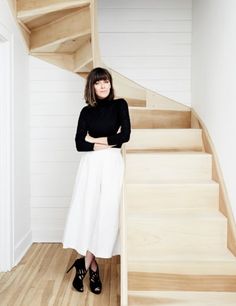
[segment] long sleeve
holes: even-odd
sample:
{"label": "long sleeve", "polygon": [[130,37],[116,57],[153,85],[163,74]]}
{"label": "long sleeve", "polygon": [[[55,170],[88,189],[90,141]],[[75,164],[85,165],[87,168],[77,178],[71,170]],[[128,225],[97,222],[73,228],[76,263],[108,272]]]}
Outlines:
{"label": "long sleeve", "polygon": [[121,131],[118,133],[107,137],[108,145],[120,145],[123,143],[128,142],[130,138],[131,128],[129,113],[128,107],[128,103],[123,99],[121,99],[120,104],[121,102],[119,116]]}
{"label": "long sleeve", "polygon": [[83,108],[80,114],[78,121],[77,129],[76,133],[75,140],[77,151],[93,151],[94,149],[94,144],[89,142],[85,141],[85,137],[86,137],[88,131],[86,121],[86,115],[85,108]]}

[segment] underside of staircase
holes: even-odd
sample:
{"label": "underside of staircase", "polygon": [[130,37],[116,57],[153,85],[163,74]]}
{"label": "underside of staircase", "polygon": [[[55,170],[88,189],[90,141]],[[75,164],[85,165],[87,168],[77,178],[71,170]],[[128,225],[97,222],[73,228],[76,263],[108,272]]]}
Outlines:
{"label": "underside of staircase", "polygon": [[[121,231],[122,243],[121,266],[121,305],[212,305],[233,305],[236,301],[236,267],[235,226],[218,165],[209,136],[197,115],[188,107],[143,87],[108,67],[113,77],[117,97],[123,97],[128,101],[131,119],[132,131],[130,142],[123,146],[123,154],[126,166],[124,184]],[[96,1],[82,0],[17,0],[17,18],[31,55],[85,77],[92,68],[98,66],[107,67],[101,61],[98,43]]]}

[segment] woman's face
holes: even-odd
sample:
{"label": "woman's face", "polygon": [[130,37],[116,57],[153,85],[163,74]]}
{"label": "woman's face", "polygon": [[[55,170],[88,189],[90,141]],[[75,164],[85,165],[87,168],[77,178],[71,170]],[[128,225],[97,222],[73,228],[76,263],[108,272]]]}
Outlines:
{"label": "woman's face", "polygon": [[110,91],[111,85],[109,80],[100,80],[98,81],[94,84],[94,86],[95,92],[98,98],[103,99],[107,97],[109,95]]}

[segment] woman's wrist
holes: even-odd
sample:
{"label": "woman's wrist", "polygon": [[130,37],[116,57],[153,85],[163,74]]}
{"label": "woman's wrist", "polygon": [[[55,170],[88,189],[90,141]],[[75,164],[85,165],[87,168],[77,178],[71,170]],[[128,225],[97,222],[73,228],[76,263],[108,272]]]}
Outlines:
{"label": "woman's wrist", "polygon": [[97,138],[91,137],[88,133],[85,138],[85,141],[92,143],[96,143],[101,144],[108,145],[107,138],[108,137],[99,137]]}
{"label": "woman's wrist", "polygon": [[94,138],[96,144],[97,143],[107,145],[108,145],[107,138],[108,137],[101,137],[97,138]]}
{"label": "woman's wrist", "polygon": [[90,136],[88,133],[85,138],[85,141],[92,143],[95,143],[95,138]]}

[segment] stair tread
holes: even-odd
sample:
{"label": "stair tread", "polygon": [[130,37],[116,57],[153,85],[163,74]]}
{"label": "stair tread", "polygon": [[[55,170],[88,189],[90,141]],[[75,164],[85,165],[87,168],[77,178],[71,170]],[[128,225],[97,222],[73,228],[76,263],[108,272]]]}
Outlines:
{"label": "stair tread", "polygon": [[132,134],[132,131],[141,131],[139,132],[144,131],[144,132],[153,131],[151,132],[155,131],[159,132],[165,131],[163,132],[179,131],[184,131],[182,132],[186,131],[188,132],[190,131],[195,132],[199,132],[203,130],[200,128],[171,128],[167,129],[161,128],[156,129],[146,128],[142,128],[138,129],[136,128],[132,128],[131,131]]}
{"label": "stair tread", "polygon": [[210,306],[231,306],[235,305],[236,301],[236,292],[209,292],[197,291],[199,292],[193,291],[128,291],[129,301],[129,305],[132,306],[146,305],[147,306],[156,306],[160,305],[181,306],[185,305],[192,306],[203,306],[201,305]]}
{"label": "stair tread", "polygon": [[162,210],[161,212],[151,213],[136,213],[132,212],[132,214],[127,216],[128,220],[132,220],[137,219],[139,223],[140,222],[146,222],[151,220],[149,219],[167,219],[169,218],[180,219],[182,223],[185,219],[188,223],[189,222],[189,218],[191,218],[191,220],[196,219],[205,219],[224,220],[226,223],[226,218],[221,212],[216,210],[206,211],[199,211],[197,210],[193,212],[191,211],[181,211],[181,213],[178,211],[174,210],[172,211],[168,210],[166,211]]}
{"label": "stair tread", "polygon": [[158,180],[152,181],[149,183],[145,183],[140,181],[134,182],[136,183],[127,182],[126,184],[127,186],[132,185],[136,185],[141,186],[139,185],[154,187],[154,186],[163,185],[180,185],[185,184],[189,185],[200,184],[205,184],[218,185],[218,182],[214,181],[215,180],[201,179],[180,179],[176,180]]}
{"label": "stair tread", "polygon": [[[186,263],[193,263],[197,264],[205,262],[209,263],[214,262],[212,263],[219,262],[235,262],[236,264],[236,257],[231,253],[229,249],[225,248],[214,254],[214,257],[204,254],[198,254],[194,253],[185,255],[184,253],[179,255],[175,254],[165,255],[165,257],[158,257],[157,255],[156,260],[155,260],[151,262],[148,261],[148,258],[139,259],[139,260],[132,259],[132,263],[139,263],[143,265],[144,266],[150,266],[161,263],[165,263],[169,264],[173,263],[177,263],[181,264]],[[131,258],[130,261],[131,263]]]}
{"label": "stair tread", "polygon": [[198,152],[203,152],[203,151],[199,149],[200,150],[192,150],[186,151],[186,149],[177,148],[179,149],[173,148],[169,149],[163,148],[137,148],[128,147],[130,148],[126,148],[126,154],[137,153],[171,153],[183,152],[187,153]]}
{"label": "stair tread", "polygon": [[159,154],[160,155],[193,155],[212,156],[212,154],[206,152],[200,151],[185,151],[187,150],[179,151],[168,151],[170,150],[165,151],[161,150],[157,152],[148,151],[137,150],[137,152],[125,152],[129,154],[127,155],[138,154],[147,154],[151,155],[151,154],[155,155]]}
{"label": "stair tread", "polygon": [[145,106],[147,107],[135,106],[129,106],[130,109],[143,110],[153,110],[163,112],[176,112],[174,113],[179,112],[191,112],[191,109],[182,110],[178,110],[174,109],[175,110],[169,109],[162,109],[153,107]]}

